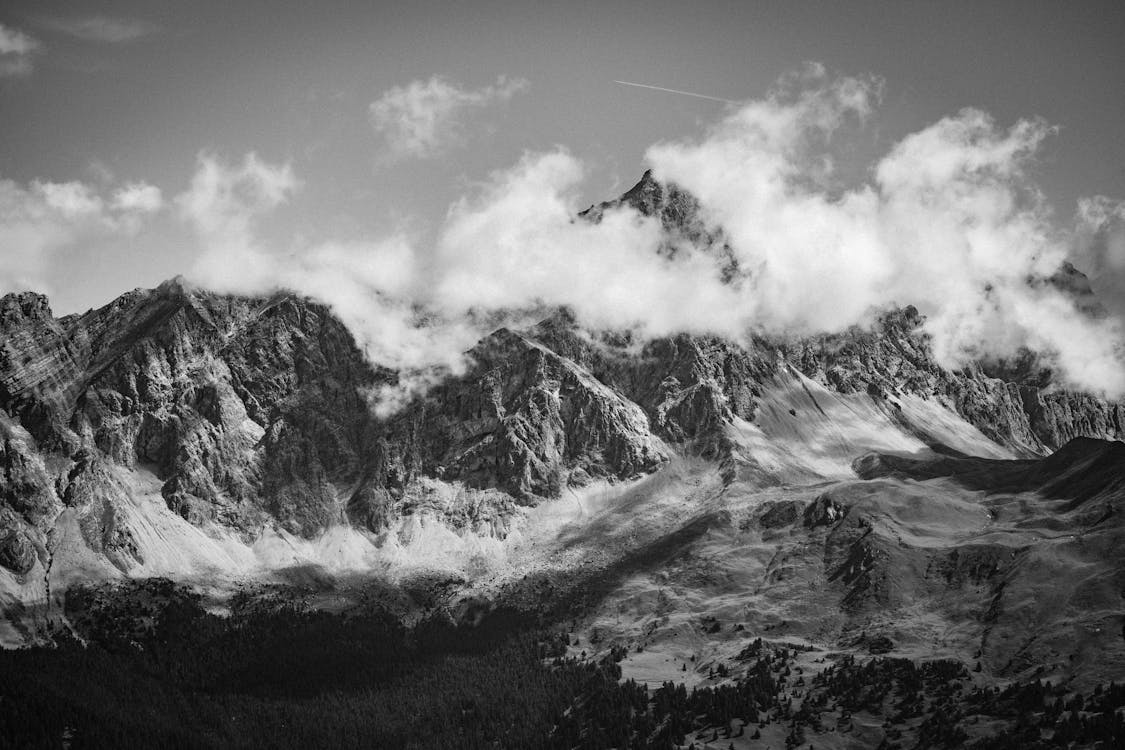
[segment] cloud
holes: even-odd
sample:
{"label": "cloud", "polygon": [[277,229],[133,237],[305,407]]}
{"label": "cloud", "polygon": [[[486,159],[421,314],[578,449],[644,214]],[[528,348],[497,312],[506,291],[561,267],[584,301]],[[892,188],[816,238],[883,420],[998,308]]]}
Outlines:
{"label": "cloud", "polygon": [[290,164],[272,164],[250,152],[237,164],[205,152],[198,157],[196,170],[188,189],[174,199],[180,215],[197,233],[203,250],[186,276],[194,283],[219,292],[260,295],[286,289],[326,302],[351,332],[372,363],[400,371],[399,382],[372,392],[372,409],[385,416],[447,374],[464,370],[463,352],[479,337],[479,329],[455,320],[438,320],[416,302],[424,282],[419,253],[405,234],[359,242],[326,241],[282,253],[262,242],[257,231],[259,221],[287,202],[300,185]]}
{"label": "cloud", "polygon": [[75,17],[53,18],[42,21],[42,25],[54,31],[85,41],[98,43],[115,44],[130,42],[160,32],[160,27],[156,24],[145,20],[133,18],[118,18],[102,16],[90,16],[88,17]]}
{"label": "cloud", "polygon": [[[221,168],[203,158],[191,191],[206,198],[179,201],[201,207],[199,224],[222,253],[206,253],[200,276],[219,274],[226,290],[286,286],[324,300],[337,311],[375,363],[401,371],[399,385],[373,395],[378,413],[388,413],[444,375],[465,368],[464,351],[500,321],[566,304],[590,327],[633,330],[640,339],[680,332],[709,333],[745,340],[754,333],[811,335],[867,325],[889,307],[914,304],[928,317],[924,328],[941,363],[952,369],[982,358],[1010,357],[1025,347],[1041,353],[1066,385],[1114,397],[1125,395],[1125,333],[1120,315],[1089,316],[1071,295],[1050,280],[1068,258],[1097,270],[1104,289],[1124,279],[1123,205],[1100,197],[1082,202],[1077,229],[1059,228],[1028,169],[1055,129],[1033,118],[1003,128],[983,111],[966,108],[903,138],[850,183],[836,166],[838,158],[877,116],[883,82],[873,77],[834,77],[812,64],[782,80],[771,94],[732,109],[700,136],[655,144],[645,154],[656,176],[696,195],[702,220],[720,230],[738,269],[732,276],[727,255],[666,234],[658,221],[625,206],[608,209],[597,223],[577,218],[586,165],[565,149],[525,154],[513,167],[498,171],[452,205],[431,242],[403,232],[365,242],[315,242],[281,259],[257,242],[250,218],[277,207],[295,181],[289,169],[247,159],[243,166]],[[244,193],[266,196],[258,201],[208,197]]]}
{"label": "cloud", "polygon": [[1125,318],[1125,201],[1115,201],[1103,195],[1079,199],[1076,221],[1077,242],[1074,261],[1089,274],[1092,286],[1102,303],[1120,317]]}
{"label": "cloud", "polygon": [[237,291],[257,293],[271,288],[275,282],[270,254],[261,247],[254,233],[254,225],[259,217],[286,202],[299,185],[290,164],[272,165],[249,152],[239,164],[230,164],[213,154],[204,151],[197,158],[197,167],[188,189],[175,198],[179,214],[198,232],[204,251],[192,272],[194,279],[218,291]]}
{"label": "cloud", "polygon": [[100,215],[104,207],[103,200],[92,187],[80,182],[74,181],[65,183],[37,182],[32,183],[32,189],[43,201],[48,208],[53,210],[66,219],[76,219]]}
{"label": "cloud", "polygon": [[1026,169],[1053,128],[1039,120],[1021,120],[1005,131],[984,112],[968,108],[903,139],[872,167],[873,180],[842,190],[831,188],[831,139],[849,114],[866,118],[872,111],[874,84],[861,79],[839,78],[792,95],[784,90],[733,112],[701,139],[656,145],[647,152],[657,178],[678,184],[699,197],[708,219],[725,230],[745,277],[742,302],[730,310],[750,327],[777,333],[833,331],[870,321],[873,312],[894,304],[915,304],[929,317],[926,326],[940,362],[953,368],[982,357],[1008,357],[1025,347],[1045,353],[1066,383],[1118,396],[1125,392],[1121,320],[1093,320],[1080,311],[1074,300],[1046,280],[1066,261],[1074,240],[1052,228],[1051,213]]}
{"label": "cloud", "polygon": [[7,179],[0,181],[0,247],[5,248],[0,255],[0,293],[33,288],[41,283],[47,257],[51,252],[73,240],[75,232],[71,221],[48,202],[42,191],[33,186],[29,188]]}
{"label": "cloud", "polygon": [[463,371],[463,352],[479,338],[479,328],[462,321],[440,319],[417,303],[426,282],[424,261],[405,233],[361,242],[327,241],[282,254],[262,243],[256,233],[256,221],[286,202],[300,184],[289,164],[271,164],[250,153],[237,165],[206,153],[200,155],[190,187],[175,199],[181,216],[195,228],[204,249],[188,274],[189,280],[216,291],[246,294],[266,294],[282,288],[310,296],[328,304],[351,331],[371,362],[400,371],[399,382],[372,393],[374,412],[385,415],[450,372]]}
{"label": "cloud", "polygon": [[424,295],[421,288],[429,277],[414,243],[402,234],[375,241],[319,244],[277,266],[277,287],[291,289],[326,302],[352,333],[370,362],[397,371],[397,382],[381,386],[369,394],[373,411],[380,417],[388,416],[447,376],[463,372],[467,365],[464,353],[482,336],[482,328],[468,316],[444,317],[419,302]]}
{"label": "cloud", "polygon": [[152,213],[159,210],[163,205],[163,197],[160,188],[144,182],[132,182],[113,192],[112,205],[116,208],[123,211],[136,211],[142,213]]}
{"label": "cloud", "polygon": [[493,103],[506,101],[516,94],[525,91],[529,85],[525,79],[499,76],[495,83],[478,89],[467,89],[442,76],[434,76],[425,81],[416,80],[404,86],[392,87],[370,105],[370,119],[375,130],[383,139],[387,158],[393,160],[408,158],[429,158],[440,154],[453,147],[464,143],[463,120],[468,111],[485,107]]}
{"label": "cloud", "polygon": [[[571,306],[585,322],[600,327],[631,328],[647,335],[661,335],[683,330],[699,332],[720,329],[733,334],[736,327],[726,325],[725,311],[739,292],[720,283],[720,270],[710,257],[685,250],[671,256],[657,252],[664,239],[659,222],[628,209],[608,210],[598,223],[577,220],[577,187],[585,175],[582,163],[567,152],[558,150],[542,154],[528,154],[510,170],[495,173],[476,198],[463,198],[452,206],[437,242],[433,261],[434,277],[426,303],[454,318],[473,311],[557,305]],[[701,296],[694,290],[712,290],[712,295]]]}
{"label": "cloud", "polygon": [[19,30],[0,24],[0,77],[7,76],[27,75],[33,70],[32,57],[42,49],[42,45],[34,38]]}
{"label": "cloud", "polygon": [[[672,255],[658,253],[654,224],[627,210],[610,211],[598,226],[575,221],[574,187],[582,178],[581,162],[562,152],[531,157],[493,179],[476,200],[463,199],[453,206],[437,245],[438,277],[431,303],[452,316],[463,310],[541,303],[570,305],[590,325],[631,328],[646,336],[678,331],[709,332],[740,338],[748,333],[811,334],[870,324],[879,311],[912,303],[924,311],[937,358],[951,368],[982,358],[1014,356],[1023,346],[1042,353],[1066,384],[1114,396],[1125,394],[1125,339],[1120,316],[1091,319],[1071,295],[1047,281],[1075,251],[1082,237],[1059,230],[1028,169],[1054,128],[1039,119],[1022,120],[1004,129],[982,110],[965,109],[906,137],[871,165],[867,178],[849,186],[835,167],[852,131],[864,129],[877,112],[883,82],[875,77],[829,77],[821,66],[812,65],[783,79],[770,95],[732,110],[700,137],[652,145],[646,157],[658,179],[678,185],[698,197],[704,221],[722,230],[741,272],[732,280],[720,274],[720,259],[707,248],[682,246]],[[1100,261],[1112,278],[1121,279],[1121,208],[1087,204],[1087,219],[1103,228]]]}
{"label": "cloud", "polygon": [[[140,227],[144,217],[160,207],[153,204],[153,196],[159,201],[160,189],[143,183],[136,183],[119,188],[107,199],[92,185],[77,181],[57,182],[35,180],[26,185],[0,178],[0,270],[0,292],[45,287],[44,276],[54,253],[65,247],[110,236],[134,234]],[[132,196],[123,201],[121,196]]]}

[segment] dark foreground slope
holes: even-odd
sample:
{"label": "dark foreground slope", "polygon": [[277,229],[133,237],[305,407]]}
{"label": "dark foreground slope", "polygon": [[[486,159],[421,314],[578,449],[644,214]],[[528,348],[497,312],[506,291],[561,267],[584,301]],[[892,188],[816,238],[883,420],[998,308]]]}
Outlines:
{"label": "dark foreground slope", "polygon": [[1109,683],[1082,690],[1056,681],[1018,680],[999,688],[982,685],[975,670],[956,660],[878,656],[884,644],[872,639],[862,654],[821,651],[809,645],[749,637],[731,659],[701,667],[712,673],[702,685],[670,680],[650,686],[622,674],[628,650],[620,644],[592,659],[568,628],[537,628],[522,613],[499,609],[474,626],[454,627],[435,619],[405,630],[397,620],[369,610],[344,616],[282,607],[238,609],[226,618],[206,614],[192,595],[167,582],[152,581],[135,589],[157,603],[148,627],[129,629],[132,610],[85,627],[86,646],[60,634],[55,648],[0,652],[0,744],[24,748],[210,747],[582,748],[670,748],[838,747],[1113,748],[1125,741],[1125,685]]}
{"label": "dark foreground slope", "polygon": [[1108,514],[1118,511],[1112,500],[1125,493],[1125,442],[1075,438],[1045,458],[1014,461],[995,460],[959,455],[946,455],[927,458],[913,458],[872,453],[856,460],[854,467],[857,475],[865,479],[881,477],[911,478],[919,481],[947,476],[960,485],[990,494],[1035,492],[1048,499],[1069,501],[1062,508],[1067,511],[1102,500],[1097,509]]}

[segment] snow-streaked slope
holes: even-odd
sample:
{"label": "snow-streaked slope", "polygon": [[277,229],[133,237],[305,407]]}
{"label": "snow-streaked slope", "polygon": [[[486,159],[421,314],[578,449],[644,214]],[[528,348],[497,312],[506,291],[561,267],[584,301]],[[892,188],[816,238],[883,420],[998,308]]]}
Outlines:
{"label": "snow-streaked slope", "polygon": [[789,368],[767,385],[753,423],[735,419],[730,435],[740,447],[745,464],[761,472],[754,480],[790,483],[814,479],[849,478],[855,476],[850,465],[855,458],[867,452],[893,453],[905,455],[927,453],[931,444],[936,443],[966,454],[994,458],[1015,458],[1009,451],[990,440],[977,429],[935,401],[912,396],[897,396],[877,399],[863,393],[842,394],[828,389],[797,371]]}
{"label": "snow-streaked slope", "polygon": [[[869,450],[910,456],[931,455],[928,444],[941,443],[965,453],[1004,458],[1009,454],[937,402],[898,397],[891,403],[863,394],[840,395],[791,370],[767,385],[754,423],[738,419],[726,427],[736,473],[733,480],[714,462],[678,455],[651,476],[625,482],[594,482],[531,508],[515,508],[508,519],[455,528],[447,522],[450,507],[485,503],[489,492],[426,478],[413,490],[422,501],[379,535],[338,524],[314,539],[303,539],[273,527],[248,540],[223,527],[196,527],[169,510],[160,493],[160,480],[147,469],[114,468],[120,494],[113,499],[118,524],[130,532],[134,554],[113,558],[90,548],[80,530],[81,512],[67,508],[57,519],[52,537],[49,577],[41,563],[21,581],[0,571],[0,590],[5,610],[18,620],[44,611],[47,582],[52,590],[47,611],[59,612],[67,585],[127,577],[165,576],[204,588],[218,598],[247,582],[287,582],[296,570],[312,572],[326,582],[364,575],[394,582],[433,572],[461,582],[463,596],[488,596],[528,574],[611,568],[624,559],[641,572],[623,578],[611,597],[614,615],[597,626],[626,638],[670,639],[674,653],[693,647],[701,616],[740,621],[759,632],[800,621],[801,628],[785,627],[790,638],[841,633],[840,595],[825,584],[823,550],[801,533],[756,527],[761,515],[781,502],[804,506],[828,487],[856,480],[850,462]],[[851,500],[878,524],[882,534],[914,548],[944,544],[987,533],[988,515],[976,495],[900,485],[888,494],[885,483],[857,483]],[[0,634],[5,643],[19,643],[27,634],[8,623]],[[959,626],[944,621],[924,626],[925,639]],[[667,568],[664,561],[682,552],[686,557]]]}
{"label": "snow-streaked slope", "polygon": [[[918,659],[947,658],[962,661],[982,682],[1041,676],[1087,686],[1125,674],[1125,626],[1120,607],[1125,574],[1125,532],[1113,511],[1113,497],[1104,511],[1030,491],[993,493],[943,476],[928,479],[888,478],[859,481],[844,474],[844,459],[870,449],[933,457],[932,450],[914,440],[907,419],[882,422],[870,411],[854,423],[845,417],[869,409],[868,396],[829,399],[812,389],[785,389],[755,426],[736,423],[730,428],[745,463],[734,482],[702,500],[706,522],[658,565],[632,572],[618,584],[584,626],[578,651],[601,653],[611,645],[625,645],[624,675],[656,685],[666,680],[707,683],[709,669],[722,662],[737,669],[735,657],[752,638],[811,645],[821,652],[854,651],[865,655],[870,638],[889,637],[894,654]],[[933,404],[902,404],[916,425],[925,418],[927,440],[986,456],[1003,456],[1007,453]],[[815,416],[799,421],[815,398]],[[832,507],[832,516],[815,514],[817,508]]]}

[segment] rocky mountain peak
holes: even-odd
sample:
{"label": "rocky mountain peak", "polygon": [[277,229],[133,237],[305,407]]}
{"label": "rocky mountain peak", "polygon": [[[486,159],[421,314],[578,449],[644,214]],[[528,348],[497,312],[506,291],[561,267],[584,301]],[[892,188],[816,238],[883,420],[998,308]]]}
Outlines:
{"label": "rocky mountain peak", "polygon": [[582,217],[598,222],[607,209],[628,205],[643,215],[658,218],[666,231],[676,235],[682,235],[693,240],[713,239],[714,229],[709,229],[700,216],[700,204],[694,196],[673,184],[666,185],[656,180],[651,170],[646,170],[638,182],[618,198],[595,205],[580,213]]}
{"label": "rocky mountain peak", "polygon": [[34,292],[27,291],[7,294],[0,298],[0,326],[9,327],[28,320],[35,321],[42,321],[53,320],[53,316],[48,299],[45,295]]}

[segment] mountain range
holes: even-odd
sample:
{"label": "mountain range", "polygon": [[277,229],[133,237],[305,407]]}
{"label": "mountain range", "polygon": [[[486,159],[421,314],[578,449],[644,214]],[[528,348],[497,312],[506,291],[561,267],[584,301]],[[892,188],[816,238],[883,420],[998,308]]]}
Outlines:
{"label": "mountain range", "polygon": [[[886,309],[871,325],[834,334],[749,337],[743,342],[686,334],[640,341],[628,332],[591,330],[565,308],[505,321],[467,352],[468,371],[450,375],[388,416],[372,409],[373,394],[405,376],[370,362],[330,306],[283,290],[264,297],[220,295],[175,279],[82,314],[55,317],[45,296],[25,291],[0,299],[0,639],[7,646],[42,644],[59,621],[81,635],[81,591],[113,591],[133,580],[163,577],[198,591],[215,612],[246,591],[281,593],[312,606],[344,611],[369,598],[374,580],[399,592],[380,599],[405,623],[439,614],[462,625],[502,606],[569,623],[568,653],[590,659],[623,648],[622,675],[648,685],[720,686],[747,675],[739,656],[756,637],[795,649],[791,668],[823,673],[826,657],[889,655],[920,663],[940,659],[966,666],[965,689],[1047,678],[1079,692],[1125,675],[1125,404],[1065,389],[1034,354],[950,370],[937,364],[917,308]],[[742,273],[719,231],[706,226],[691,195],[646,176],[622,197],[582,213],[589,222],[622,202],[659,219],[668,233],[719,253],[730,278]],[[1101,314],[1083,275],[1067,265],[1048,281],[1067,289],[1090,314]],[[891,736],[882,716],[850,717],[855,746],[876,746]],[[985,737],[1000,725],[966,726],[969,737]]]}

